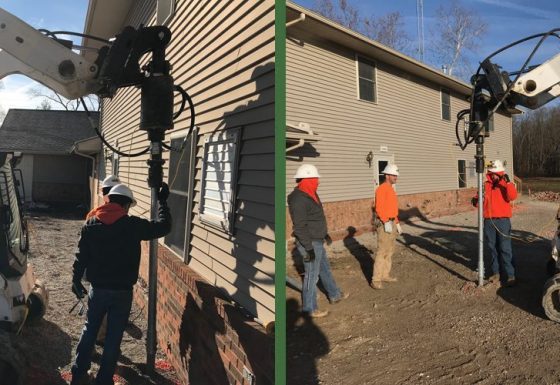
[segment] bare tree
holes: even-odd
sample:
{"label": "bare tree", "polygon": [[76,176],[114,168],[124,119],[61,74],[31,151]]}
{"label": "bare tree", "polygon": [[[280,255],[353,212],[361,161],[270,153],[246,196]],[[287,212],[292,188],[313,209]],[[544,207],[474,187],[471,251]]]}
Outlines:
{"label": "bare tree", "polygon": [[51,102],[49,100],[45,99],[43,99],[40,104],[36,109],[45,110],[51,110],[52,108]]}
{"label": "bare tree", "polygon": [[[38,104],[37,109],[49,110],[52,109],[53,104],[67,111],[76,111],[80,109],[81,103],[79,99],[69,100],[55,92],[44,87],[34,87],[26,91],[31,98],[41,98],[40,106]],[[97,97],[93,95],[89,95],[83,98],[89,110],[98,110],[99,106]]]}
{"label": "bare tree", "polygon": [[331,0],[315,0],[315,5],[314,10],[324,16],[355,31],[359,31],[361,27],[362,21],[359,15],[359,11],[355,8],[346,0],[335,0],[336,4]]}
{"label": "bare tree", "polygon": [[377,18],[371,17],[363,20],[364,30],[365,35],[379,42],[399,51],[406,52],[409,50],[411,41],[404,28],[404,23],[400,12],[393,12]]}
{"label": "bare tree", "polygon": [[519,117],[515,117],[513,123],[513,136],[514,166],[517,174],[524,176],[560,176],[560,106],[555,106],[532,111]]}
{"label": "bare tree", "polygon": [[470,76],[472,71],[469,71],[469,62],[465,54],[465,49],[474,52],[478,49],[479,39],[484,35],[487,30],[487,25],[479,15],[474,10],[463,7],[461,3],[457,0],[452,1],[437,8],[436,13],[436,23],[435,30],[432,31],[432,50],[438,63],[446,67],[449,75]]}
{"label": "bare tree", "polygon": [[358,9],[353,6],[346,0],[315,0],[314,10],[324,16],[344,26],[397,50],[406,52],[410,45],[410,40],[405,31],[402,16],[399,12],[393,12],[381,17],[369,16],[371,17],[361,17]]}

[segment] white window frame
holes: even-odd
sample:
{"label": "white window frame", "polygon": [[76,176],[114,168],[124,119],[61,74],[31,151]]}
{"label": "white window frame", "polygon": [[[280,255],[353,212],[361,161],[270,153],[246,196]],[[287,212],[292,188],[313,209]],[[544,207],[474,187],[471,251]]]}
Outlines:
{"label": "white window frame", "polygon": [[[444,88],[440,88],[440,114],[441,120],[446,121],[451,121],[451,93],[449,89]],[[443,113],[443,104],[444,106],[443,99],[443,95],[445,91],[449,96],[449,119],[444,118]]]}
{"label": "white window frame", "polygon": [[[202,173],[202,182],[199,206],[199,218],[203,224],[219,229],[233,236],[236,206],[237,181],[241,136],[241,128],[235,129],[229,129],[210,134],[205,137],[204,142]],[[206,202],[207,201],[206,194],[207,183],[212,180],[207,176],[208,170],[208,151],[211,145],[228,145],[232,144],[230,155],[234,157],[230,161],[230,171],[231,175],[228,204],[229,208],[227,212],[224,212],[224,218],[219,217],[210,213],[213,208],[207,207]],[[220,195],[225,191],[219,190]]]}
{"label": "white window frame", "polygon": [[[355,60],[356,82],[356,92],[357,92],[356,96],[359,101],[365,102],[373,104],[378,104],[378,92],[377,69],[377,63],[373,60],[367,57],[355,53]],[[374,91],[373,93],[374,97],[374,101],[363,99],[361,98],[360,93],[360,85],[359,66],[360,58],[368,62],[373,64],[373,79]],[[368,80],[370,79],[365,79]]]}
{"label": "white window frame", "polygon": [[[181,255],[171,244],[166,243],[165,237],[162,237],[162,243],[170,250],[181,257],[185,263],[189,262],[190,249],[192,226],[192,217],[194,197],[195,192],[194,187],[195,183],[196,161],[196,157],[198,145],[198,127],[194,127],[193,132],[182,131],[171,134],[169,138],[170,140],[183,139],[189,135],[192,136],[190,151],[189,169],[186,176],[189,178],[189,184],[186,198],[187,202],[185,210],[185,228],[183,250]],[[168,184],[171,186],[173,176],[170,169],[168,169]],[[171,159],[169,159],[169,166],[171,162]]]}

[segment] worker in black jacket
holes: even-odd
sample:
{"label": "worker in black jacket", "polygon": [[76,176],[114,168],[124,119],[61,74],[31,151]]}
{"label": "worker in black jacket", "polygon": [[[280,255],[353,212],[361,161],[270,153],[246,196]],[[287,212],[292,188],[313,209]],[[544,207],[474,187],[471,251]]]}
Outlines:
{"label": "worker in black jacket", "polygon": [[[141,253],[141,241],[159,238],[169,233],[171,229],[171,218],[167,204],[169,193],[169,187],[164,183],[158,192],[159,208],[159,216],[157,221],[151,221],[134,216],[129,216],[128,212],[136,203],[131,190],[122,183],[112,187],[108,195],[110,202],[97,208],[95,215],[88,219],[82,229],[73,269],[72,291],[79,299],[88,294],[88,305],[87,318],[76,351],[76,358],[72,368],[72,385],[78,385],[84,380],[91,364],[91,356],[98,330],[105,315],[107,315],[107,331],[102,359],[95,383],[99,385],[113,384],[113,376],[120,353],[120,345],[132,305],[133,287],[138,278]],[[85,272],[85,279],[91,283],[89,294],[81,282]]]}
{"label": "worker in black jacket", "polygon": [[289,212],[293,223],[293,234],[296,240],[296,246],[303,257],[305,272],[302,293],[302,311],[312,317],[322,317],[327,315],[329,311],[319,311],[317,303],[317,283],[320,278],[327,293],[330,303],[335,303],[348,297],[347,293],[343,293],[336,284],[332,275],[323,241],[328,238],[328,233],[325,215],[323,209],[322,204],[317,194],[320,176],[316,167],[310,164],[303,164],[298,169],[294,177],[298,185],[288,197]]}

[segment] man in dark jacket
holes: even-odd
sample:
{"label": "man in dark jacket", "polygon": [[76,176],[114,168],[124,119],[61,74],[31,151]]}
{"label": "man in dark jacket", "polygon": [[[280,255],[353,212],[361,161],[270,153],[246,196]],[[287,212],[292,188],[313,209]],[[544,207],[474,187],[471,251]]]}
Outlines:
{"label": "man in dark jacket", "polygon": [[294,177],[298,185],[288,197],[288,202],[290,214],[293,224],[293,233],[296,239],[297,248],[303,257],[305,272],[302,292],[303,312],[307,313],[312,317],[322,317],[327,315],[329,311],[319,311],[317,303],[317,293],[316,286],[320,277],[329,299],[330,303],[335,303],[347,297],[337,286],[332,275],[323,241],[328,237],[326,220],[321,202],[317,194],[320,176],[316,167],[310,164],[303,164],[298,169]]}
{"label": "man in dark jacket", "polygon": [[[92,352],[100,324],[107,314],[107,331],[103,354],[96,380],[97,385],[113,384],[113,376],[120,352],[120,345],[124,330],[127,324],[132,303],[133,287],[138,278],[141,250],[141,241],[162,237],[171,231],[171,218],[167,204],[169,192],[168,186],[164,184],[158,193],[159,207],[159,216],[156,222],[128,215],[129,208],[136,204],[131,190],[123,184],[118,184],[109,191],[109,202],[97,209],[95,215],[88,219],[82,229],[73,269],[73,279],[72,290],[79,299],[88,294],[88,305],[87,318],[76,351],[76,359],[72,367],[72,385],[81,384],[90,367]],[[86,280],[91,284],[89,294],[81,282],[85,271]]]}

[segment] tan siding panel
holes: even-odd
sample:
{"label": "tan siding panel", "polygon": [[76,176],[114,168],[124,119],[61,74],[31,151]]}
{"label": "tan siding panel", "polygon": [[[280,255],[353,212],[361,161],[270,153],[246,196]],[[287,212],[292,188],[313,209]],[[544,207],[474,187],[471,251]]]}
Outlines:
{"label": "tan siding panel", "polygon": [[[196,112],[195,120],[200,129],[196,153],[193,209],[197,215],[200,196],[205,134],[243,126],[239,160],[238,185],[234,236],[200,222],[198,215],[193,217],[190,266],[210,282],[225,289],[233,298],[263,321],[268,322],[273,319],[274,303],[273,279],[274,275],[274,138],[274,2],[270,0],[257,2],[240,1],[222,2],[208,1],[178,1],[175,15],[169,25],[173,35],[167,51],[167,59],[172,63],[175,83],[181,85],[194,100]],[[137,152],[148,146],[146,133],[138,128],[140,121],[140,93],[135,87],[119,90],[113,99],[104,101],[102,115],[102,127],[108,141],[115,146],[118,139],[119,150]],[[147,154],[136,158],[120,158],[120,176],[131,188],[139,204],[130,212],[135,215],[149,216],[150,192],[147,186]],[[128,24],[137,25],[154,23],[155,0],[137,2],[127,19]],[[168,134],[184,130],[190,126],[190,116],[187,110],[174,123],[174,127]],[[175,100],[175,110],[179,107],[180,97],[177,93]],[[167,163],[164,170],[166,178],[170,178]],[[167,151],[163,157],[169,159]]]}
{"label": "tan siding panel", "polygon": [[[322,176],[319,193],[325,202],[369,198],[373,196],[374,169],[366,162],[366,156],[370,151],[375,155],[392,155],[399,166],[400,176],[396,191],[400,194],[457,189],[457,159],[473,160],[474,154],[473,145],[463,152],[455,144],[455,115],[461,109],[469,107],[467,102],[452,94],[451,111],[452,121],[441,121],[440,92],[439,86],[394,69],[380,61],[376,61],[377,102],[373,103],[357,100],[355,52],[304,36],[307,40],[301,45],[287,39],[287,121],[291,123],[306,122],[321,136],[321,141],[313,144],[314,151],[298,150],[289,153],[287,164],[287,183],[289,192],[294,184],[292,176],[301,162],[299,156],[303,157],[303,161],[317,165]],[[488,159],[499,158],[512,162],[510,120],[500,115],[496,120],[496,131],[488,141],[487,150]],[[469,185],[477,184],[473,177],[468,177]],[[388,152],[381,152],[381,146],[388,148]]]}

